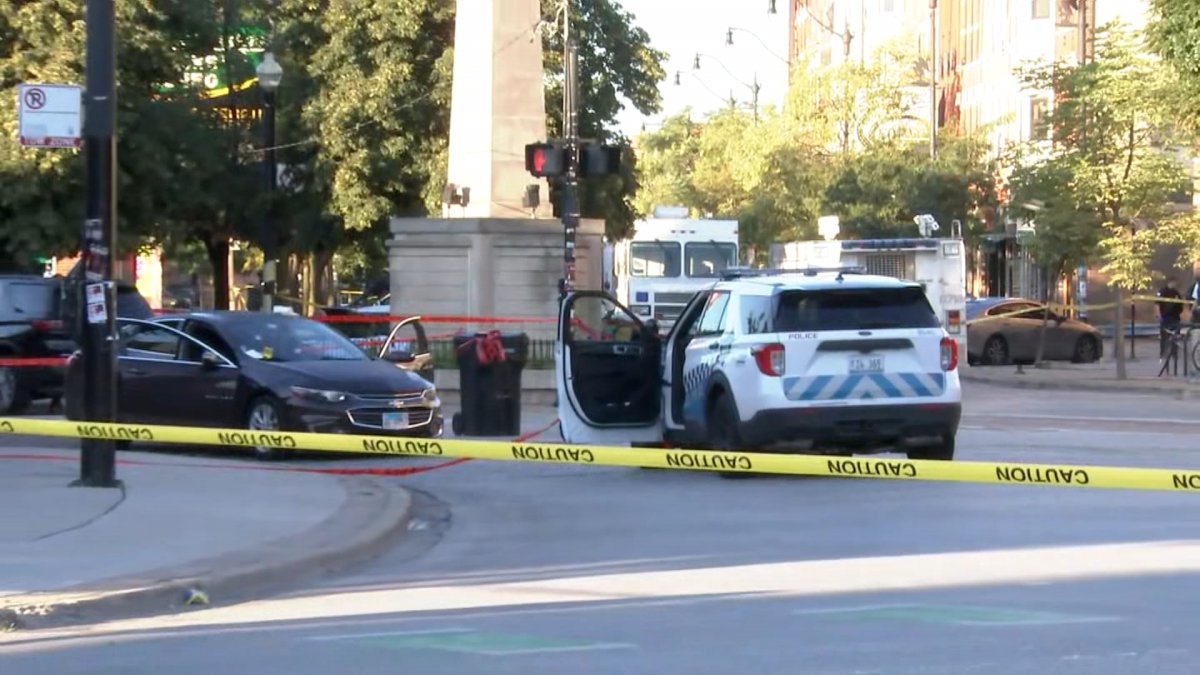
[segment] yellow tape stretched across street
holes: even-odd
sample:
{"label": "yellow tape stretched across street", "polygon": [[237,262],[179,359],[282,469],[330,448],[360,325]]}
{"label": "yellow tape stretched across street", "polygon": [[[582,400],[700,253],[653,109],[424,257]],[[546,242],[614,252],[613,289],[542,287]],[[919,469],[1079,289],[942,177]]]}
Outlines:
{"label": "yellow tape stretched across street", "polygon": [[504,441],[405,438],[401,437],[259,431],[153,425],[101,423],[0,417],[0,434],[122,440],[159,443],[248,447],[266,446],[284,449],[349,454],[455,457],[488,460],[792,475],[1030,485],[1084,488],[1200,492],[1200,470],[1015,463],[943,461],[804,455],[783,455],[748,452],[609,447]]}

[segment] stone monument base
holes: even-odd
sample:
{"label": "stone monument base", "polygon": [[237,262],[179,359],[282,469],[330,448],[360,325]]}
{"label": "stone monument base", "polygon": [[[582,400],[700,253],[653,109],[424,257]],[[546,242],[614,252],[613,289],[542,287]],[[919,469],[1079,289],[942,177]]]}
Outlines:
{"label": "stone monument base", "polygon": [[[390,224],[391,237],[388,241],[392,315],[528,318],[544,319],[558,317],[558,283],[563,274],[563,224],[553,219],[449,218],[393,218]],[[576,289],[601,289],[604,221],[584,220],[576,234]],[[532,339],[554,338],[554,324],[530,324],[511,328],[529,333]],[[470,329],[482,326],[462,326]]]}

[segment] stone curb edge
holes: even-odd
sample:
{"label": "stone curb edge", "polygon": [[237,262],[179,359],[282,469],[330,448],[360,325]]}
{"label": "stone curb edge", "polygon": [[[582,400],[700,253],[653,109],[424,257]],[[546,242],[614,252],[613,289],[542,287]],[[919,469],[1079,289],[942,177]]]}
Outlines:
{"label": "stone curb edge", "polygon": [[1032,381],[1014,381],[993,379],[983,376],[960,374],[961,381],[966,382],[1018,389],[1033,389],[1067,391],[1078,391],[1161,395],[1185,400],[1200,394],[1200,387],[1195,388],[1183,387],[1175,389],[1165,389],[1135,385],[1114,387],[1085,382],[1066,383],[1060,382]]}
{"label": "stone curb edge", "polygon": [[[319,575],[373,558],[391,546],[397,537],[407,532],[411,516],[412,497],[406,490],[368,478],[341,477],[346,499],[337,511],[318,524],[298,534],[234,552],[181,565],[113,579],[51,593],[29,595],[29,602],[0,612],[0,629],[36,630],[185,609],[186,594],[192,589],[202,590],[215,605],[303,577]],[[73,594],[81,597],[55,600]],[[39,604],[39,595],[47,600]]]}

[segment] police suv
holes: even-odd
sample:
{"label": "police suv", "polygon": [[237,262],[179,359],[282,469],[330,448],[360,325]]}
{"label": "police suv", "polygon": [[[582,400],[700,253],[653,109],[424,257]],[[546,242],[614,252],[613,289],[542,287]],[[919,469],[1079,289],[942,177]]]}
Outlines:
{"label": "police suv", "polygon": [[692,298],[664,340],[652,322],[646,323],[602,292],[572,292],[562,303],[556,347],[556,376],[560,425],[566,442],[600,445],[659,444],[719,450],[793,450],[836,455],[890,451],[904,452],[912,459],[952,460],[961,413],[958,343],[943,329],[919,284],[845,269],[800,270],[727,270],[720,279]]}

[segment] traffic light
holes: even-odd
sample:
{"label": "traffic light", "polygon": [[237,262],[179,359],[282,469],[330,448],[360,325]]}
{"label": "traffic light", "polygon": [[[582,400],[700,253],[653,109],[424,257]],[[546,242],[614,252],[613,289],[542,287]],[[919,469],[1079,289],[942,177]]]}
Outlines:
{"label": "traffic light", "polygon": [[565,175],[567,170],[567,154],[563,146],[551,143],[534,143],[525,146],[525,160],[526,170],[536,177],[542,178],[547,177],[559,177]]}
{"label": "traffic light", "polygon": [[581,146],[579,174],[583,177],[594,177],[612,175],[620,172],[621,156],[621,148],[617,146],[610,146],[591,143]]}

